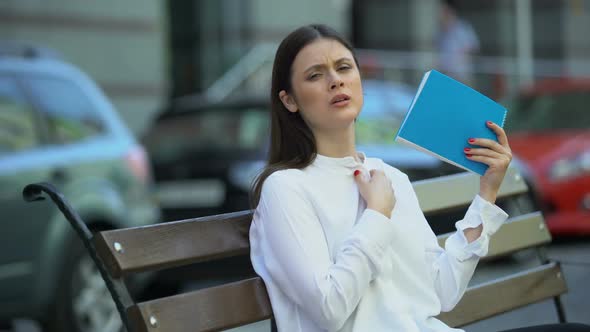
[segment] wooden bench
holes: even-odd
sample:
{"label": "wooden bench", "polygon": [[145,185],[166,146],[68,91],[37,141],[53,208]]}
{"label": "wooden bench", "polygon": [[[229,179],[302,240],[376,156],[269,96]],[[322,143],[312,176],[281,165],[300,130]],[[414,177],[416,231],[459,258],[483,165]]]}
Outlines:
{"label": "wooden bench", "polygon": [[[100,270],[128,331],[218,331],[272,318],[272,310],[263,281],[257,277],[138,303],[131,298],[124,282],[124,277],[141,272],[157,270],[238,256],[248,259],[249,247],[248,233],[252,215],[251,210],[127,229],[110,230],[91,234],[81,219],[57,190],[47,183],[27,185],[22,194],[27,201],[43,199],[45,193],[53,200],[79,235]],[[485,260],[506,256],[531,248],[538,253],[540,260],[536,266],[475,285],[470,286],[462,300],[452,312],[440,314],[440,318],[451,326],[458,327],[533,303],[553,298],[560,322],[566,321],[558,296],[568,291],[559,264],[545,259],[543,248],[552,241],[540,211],[514,216],[491,238],[489,254],[480,264],[485,265]],[[477,191],[479,182],[477,176],[463,173],[413,183],[426,216],[437,212],[468,205]],[[528,192],[527,186],[516,170],[510,167],[498,197],[514,196]],[[448,234],[441,234],[439,239],[442,246]]]}

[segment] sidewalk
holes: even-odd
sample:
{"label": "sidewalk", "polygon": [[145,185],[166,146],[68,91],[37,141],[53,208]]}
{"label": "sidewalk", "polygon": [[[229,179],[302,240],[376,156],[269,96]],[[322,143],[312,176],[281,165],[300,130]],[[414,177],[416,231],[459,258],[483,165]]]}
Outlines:
{"label": "sidewalk", "polygon": [[[553,243],[547,252],[550,258],[564,261],[562,265],[569,291],[561,297],[568,322],[576,322],[590,324],[590,238],[573,241]],[[467,332],[494,332],[505,329],[522,327],[540,324],[557,322],[557,315],[552,299],[541,303],[531,305],[464,327]],[[567,262],[584,262],[589,264],[584,266],[567,264]]]}

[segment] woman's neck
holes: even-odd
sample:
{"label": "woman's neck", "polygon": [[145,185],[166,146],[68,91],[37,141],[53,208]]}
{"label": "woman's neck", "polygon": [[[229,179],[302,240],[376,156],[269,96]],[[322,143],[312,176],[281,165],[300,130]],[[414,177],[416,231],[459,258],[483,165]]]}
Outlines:
{"label": "woman's neck", "polygon": [[339,158],[349,156],[356,157],[355,139],[354,124],[348,128],[343,130],[324,131],[315,131],[314,134],[316,141],[317,153],[329,157]]}

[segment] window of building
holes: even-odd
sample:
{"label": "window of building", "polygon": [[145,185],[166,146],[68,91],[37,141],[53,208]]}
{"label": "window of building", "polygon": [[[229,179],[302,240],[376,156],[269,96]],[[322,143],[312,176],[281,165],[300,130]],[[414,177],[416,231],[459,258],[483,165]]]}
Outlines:
{"label": "window of building", "polygon": [[222,75],[244,55],[251,46],[248,31],[250,27],[247,14],[251,1],[241,0],[204,0],[200,1],[186,0],[176,0],[168,2],[168,10],[170,14],[170,33],[172,92],[172,97],[185,95],[203,91]]}
{"label": "window of building", "polygon": [[354,0],[352,3],[352,39],[354,46],[358,48],[379,49],[389,49],[406,50],[410,49],[412,45],[411,34],[408,30],[411,25],[410,1],[365,0]]}

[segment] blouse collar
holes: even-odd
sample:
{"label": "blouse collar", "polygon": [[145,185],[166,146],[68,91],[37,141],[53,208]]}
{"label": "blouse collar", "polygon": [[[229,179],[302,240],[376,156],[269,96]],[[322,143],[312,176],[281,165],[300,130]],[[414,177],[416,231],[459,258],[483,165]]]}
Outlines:
{"label": "blouse collar", "polygon": [[365,165],[366,157],[364,153],[359,151],[356,158],[352,156],[340,157],[330,157],[317,153],[315,159],[312,164],[319,167],[334,169],[336,171],[338,171],[352,174],[354,170],[362,167]]}

